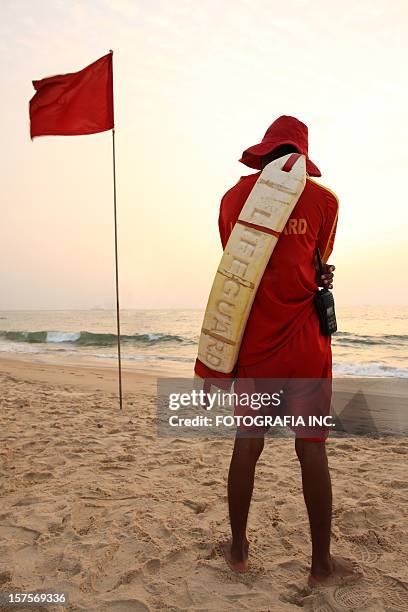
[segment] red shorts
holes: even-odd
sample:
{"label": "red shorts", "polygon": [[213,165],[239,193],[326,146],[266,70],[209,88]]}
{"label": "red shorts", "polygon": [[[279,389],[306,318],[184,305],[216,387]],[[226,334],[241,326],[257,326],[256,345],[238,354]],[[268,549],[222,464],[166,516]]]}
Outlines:
{"label": "red shorts", "polygon": [[[238,363],[237,379],[235,389],[238,395],[251,392],[272,394],[281,392],[282,403],[278,408],[262,409],[262,414],[302,417],[305,423],[309,424],[309,417],[326,417],[330,415],[331,401],[332,358],[330,337],[321,336],[317,315],[313,315],[292,339],[280,350],[267,359],[257,363],[245,366]],[[319,425],[318,427],[292,427],[297,437],[311,441],[325,441],[328,435],[328,428]],[[236,415],[249,414],[247,408],[238,403],[234,411]],[[242,426],[239,431],[255,432],[254,428]],[[267,432],[265,428],[255,428],[258,433]]]}

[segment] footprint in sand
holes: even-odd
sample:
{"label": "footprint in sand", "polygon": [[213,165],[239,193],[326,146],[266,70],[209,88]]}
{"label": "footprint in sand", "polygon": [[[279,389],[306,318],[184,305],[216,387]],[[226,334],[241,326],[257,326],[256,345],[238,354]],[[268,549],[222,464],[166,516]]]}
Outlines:
{"label": "footprint in sand", "polygon": [[136,459],[134,455],[130,454],[122,454],[124,455],[120,455],[116,458],[120,461],[130,462],[134,462]]}
{"label": "footprint in sand", "polygon": [[139,568],[135,568],[135,569],[128,570],[128,571],[121,575],[119,579],[115,585],[113,590],[119,588],[123,585],[127,585],[130,584],[135,581],[139,578],[141,574],[141,570]]}
{"label": "footprint in sand", "polygon": [[75,558],[65,554],[58,564],[57,568],[59,572],[63,572],[71,577],[79,574],[83,569],[82,563]]}
{"label": "footprint in sand", "polygon": [[183,504],[191,508],[196,514],[200,514],[204,512],[205,511],[207,507],[207,503],[205,502],[195,502],[197,501],[186,499],[188,500],[183,500]]}
{"label": "footprint in sand", "polygon": [[11,571],[7,570],[2,570],[4,571],[0,571],[0,586],[2,586],[8,584],[12,579],[12,575]]}
{"label": "footprint in sand", "polygon": [[149,574],[157,574],[159,571],[161,567],[161,563],[160,559],[156,558],[152,559],[151,559],[145,563],[144,568]]}
{"label": "footprint in sand", "polygon": [[129,599],[125,600],[106,601],[101,609],[105,612],[150,612],[150,608],[143,602],[137,599]]}
{"label": "footprint in sand", "polygon": [[295,604],[306,610],[313,612],[336,612],[340,609],[336,606],[334,606],[333,601],[330,596],[329,591],[322,591],[314,592],[310,595],[304,598],[301,603]]}
{"label": "footprint in sand", "polygon": [[388,450],[390,450],[395,453],[400,454],[408,454],[408,450],[406,447],[398,446],[396,447],[392,447]]}
{"label": "footprint in sand", "polygon": [[41,482],[47,480],[53,476],[54,475],[50,472],[37,472],[31,471],[24,474],[24,478],[30,481]]}
{"label": "footprint in sand", "polygon": [[389,485],[391,488],[398,489],[404,489],[408,488],[408,484],[407,481],[403,480],[398,480],[396,479],[392,481],[389,481]]}
{"label": "footprint in sand", "polygon": [[408,609],[408,589],[405,585],[405,583],[401,583],[397,580],[389,576],[383,576],[384,585],[380,588],[383,593],[383,598],[389,609],[394,611],[397,610],[402,612],[406,612]]}
{"label": "footprint in sand", "polygon": [[204,528],[200,526],[195,526],[197,527],[192,527],[190,530],[190,532],[192,536],[197,536],[202,538],[209,539],[209,532]]}
{"label": "footprint in sand", "polygon": [[355,447],[351,444],[347,443],[340,443],[335,445],[335,449],[338,450],[338,449],[343,450],[353,450],[354,448]]}
{"label": "footprint in sand", "polygon": [[21,548],[26,546],[31,545],[40,537],[41,533],[37,530],[24,527],[16,525],[0,524],[0,539],[3,539],[5,541],[13,542],[13,548]]}
{"label": "footprint in sand", "polygon": [[342,608],[348,610],[360,610],[367,609],[371,599],[368,595],[369,591],[369,585],[362,583],[354,585],[348,585],[338,586],[335,590],[333,596],[334,601]]}
{"label": "footprint in sand", "polygon": [[[310,609],[314,612],[318,611],[321,612],[332,612],[332,608],[324,606],[324,601],[320,594],[316,598],[314,594],[304,597],[311,592],[307,587],[300,587],[294,584],[289,584],[289,590],[279,596],[279,600],[297,607],[306,607],[308,610],[308,604],[311,603],[312,605]],[[321,598],[320,602],[320,606],[317,606],[318,598]]]}
{"label": "footprint in sand", "polygon": [[379,560],[383,553],[383,551],[376,550],[370,547],[363,543],[358,544],[354,543],[351,546],[351,550],[354,557],[360,562],[364,564],[371,565],[375,565]]}
{"label": "footprint in sand", "polygon": [[32,447],[38,444],[38,442],[36,441],[31,441],[22,445],[23,450],[24,449]]}
{"label": "footprint in sand", "polygon": [[203,487],[204,486],[208,486],[210,487],[218,485],[223,485],[224,483],[220,480],[209,480],[202,482]]}

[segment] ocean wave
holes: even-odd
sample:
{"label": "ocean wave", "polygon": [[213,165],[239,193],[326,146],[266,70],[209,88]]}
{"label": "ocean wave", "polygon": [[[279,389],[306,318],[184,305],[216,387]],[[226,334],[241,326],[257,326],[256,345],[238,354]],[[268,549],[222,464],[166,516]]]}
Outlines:
{"label": "ocean wave", "polygon": [[[0,341],[23,342],[33,344],[39,343],[52,344],[68,343],[80,346],[115,346],[117,342],[117,336],[113,333],[100,333],[83,331],[79,332],[51,331],[0,331]],[[400,347],[408,345],[408,335],[402,334],[367,335],[353,333],[345,331],[338,331],[333,337],[333,345],[355,347],[368,347],[372,346],[391,347]],[[129,335],[125,334],[121,335],[121,341],[126,344],[135,344],[149,346],[160,344],[190,345],[198,345],[198,336],[187,338],[180,335],[155,332],[150,333],[137,333]]]}
{"label": "ocean wave", "polygon": [[385,377],[408,378],[408,368],[400,367],[389,365],[383,362],[333,362],[333,373],[337,376],[371,377]]}
{"label": "ocean wave", "polygon": [[[116,351],[109,353],[101,351],[96,352],[92,352],[92,347],[89,347],[91,350],[79,351],[73,346],[67,343],[65,347],[59,347],[54,345],[52,349],[48,349],[40,344],[33,344],[14,342],[0,342],[0,353],[36,354],[45,357],[56,354],[63,357],[73,357],[81,360],[89,357],[99,359],[107,359],[117,362],[118,357]],[[163,362],[170,361],[168,362],[194,363],[195,358],[186,356],[158,354],[144,354],[122,354],[122,362],[150,362],[154,361]]]}
{"label": "ocean wave", "polygon": [[[51,342],[46,346],[39,343],[11,342],[0,342],[0,353],[25,353],[46,355],[50,352],[81,359],[88,357],[118,361],[116,350],[110,353],[99,350],[96,346],[93,352],[91,344],[88,350],[76,350],[76,342],[61,344]],[[338,361],[333,359],[333,372],[335,377],[351,376],[356,377],[383,377],[408,378],[408,368],[389,364],[383,361],[369,361],[365,362],[351,361]],[[146,353],[130,354],[125,352],[122,356],[122,362],[169,362],[194,363],[195,356]]]}
{"label": "ocean wave", "polygon": [[[98,333],[82,331],[78,332],[46,331],[0,331],[0,340],[28,343],[33,344],[42,343],[46,344],[49,343],[54,344],[65,343],[74,344],[78,346],[114,346],[117,342],[117,335],[110,333]],[[150,346],[164,343],[169,344],[188,345],[195,344],[196,342],[178,335],[162,333],[145,333],[139,334],[137,333],[132,335],[121,335],[121,342],[131,344],[138,344]]]}
{"label": "ocean wave", "polygon": [[347,346],[352,345],[360,345],[365,346],[369,345],[376,346],[402,346],[408,344],[408,335],[402,334],[386,334],[377,336],[371,335],[366,335],[354,334],[347,332],[337,332],[333,337],[333,343],[335,344]]}
{"label": "ocean wave", "polygon": [[[126,354],[122,356],[122,361],[141,361],[139,362],[148,361],[165,361],[185,363],[195,363],[195,358],[184,356],[169,355],[149,354],[144,354],[132,355]],[[116,361],[118,358],[116,354],[108,353],[95,353],[87,352],[82,354],[82,356],[90,357],[94,357],[100,359],[112,359]]]}

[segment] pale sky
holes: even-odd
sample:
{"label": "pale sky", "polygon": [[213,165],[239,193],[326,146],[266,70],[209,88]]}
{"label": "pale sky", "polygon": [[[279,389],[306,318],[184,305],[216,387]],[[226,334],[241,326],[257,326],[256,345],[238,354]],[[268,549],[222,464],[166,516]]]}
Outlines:
{"label": "pale sky", "polygon": [[405,263],[407,256],[408,79],[405,59],[408,55],[408,9],[405,1],[345,0],[341,3],[297,0],[82,0],[2,0],[0,6],[1,136],[1,174],[0,309],[114,307],[114,284],[111,133],[80,137],[46,137],[29,141],[28,100],[35,94],[30,81],[51,75],[79,70],[113,49],[116,132],[121,300],[123,308],[204,308],[221,252],[217,226],[219,203],[224,192],[251,170],[237,161],[245,148],[260,141],[268,125],[280,114],[293,114],[309,125],[309,154],[323,172],[320,181],[336,192],[340,200],[340,219],[332,261],[337,267],[335,293],[338,305],[369,304],[408,305]]}

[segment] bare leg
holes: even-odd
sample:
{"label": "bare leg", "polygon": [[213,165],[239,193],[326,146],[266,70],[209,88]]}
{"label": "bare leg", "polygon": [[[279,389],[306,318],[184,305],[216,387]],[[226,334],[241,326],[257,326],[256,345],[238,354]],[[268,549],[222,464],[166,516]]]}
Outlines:
{"label": "bare leg", "polygon": [[232,535],[232,541],[223,545],[224,554],[228,564],[234,571],[241,572],[247,571],[248,549],[249,545],[246,535],[247,520],[252,496],[256,463],[264,447],[264,436],[255,438],[236,437],[228,477],[228,492],[229,512]]}
{"label": "bare leg", "polygon": [[309,518],[312,541],[312,560],[309,584],[324,583],[331,584],[342,579],[358,576],[351,561],[337,557],[332,557],[330,553],[331,522],[332,514],[332,490],[325,445],[325,442],[314,442],[300,439],[296,439],[296,452],[301,465],[302,475],[303,492]]}

